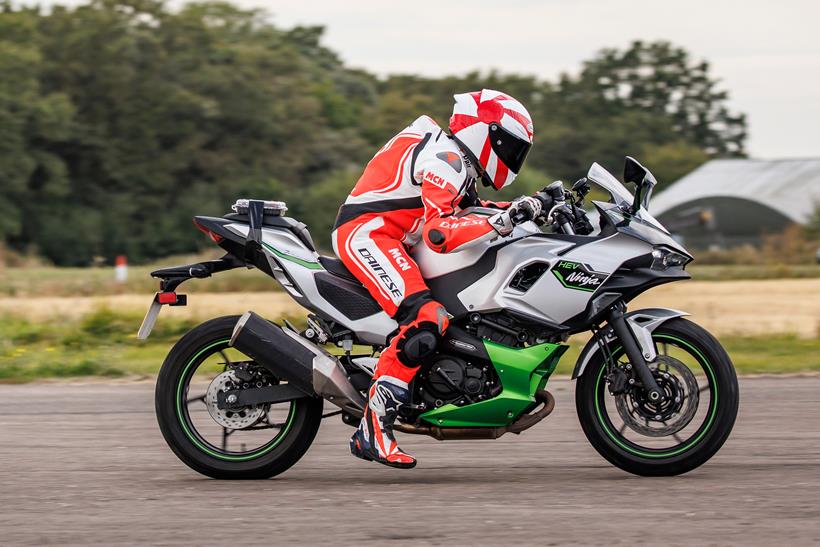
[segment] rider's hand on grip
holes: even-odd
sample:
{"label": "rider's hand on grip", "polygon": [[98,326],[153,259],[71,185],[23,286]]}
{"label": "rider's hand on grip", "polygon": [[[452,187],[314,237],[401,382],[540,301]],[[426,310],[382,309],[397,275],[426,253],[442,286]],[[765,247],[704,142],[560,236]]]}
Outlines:
{"label": "rider's hand on grip", "polygon": [[529,220],[535,220],[541,214],[542,208],[542,202],[535,197],[527,196],[519,198],[512,202],[508,210],[511,214],[514,222],[517,224]]}

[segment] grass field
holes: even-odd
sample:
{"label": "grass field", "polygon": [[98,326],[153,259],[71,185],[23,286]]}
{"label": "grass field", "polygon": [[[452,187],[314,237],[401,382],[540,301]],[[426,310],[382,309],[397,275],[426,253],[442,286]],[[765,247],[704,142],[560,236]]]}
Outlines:
{"label": "grass field", "polygon": [[[194,280],[180,290],[189,294],[189,307],[163,309],[156,331],[148,342],[138,342],[134,336],[158,283],[147,275],[157,267],[200,260],[204,257],[178,257],[150,266],[131,268],[128,283],[115,285],[111,268],[74,269],[38,268],[0,270],[0,381],[17,382],[53,377],[154,375],[172,344],[185,332],[206,318],[239,313],[251,309],[271,319],[289,317],[298,325],[306,313],[268,277],[258,271],[234,270],[206,280]],[[629,308],[668,307],[691,312],[692,319],[720,337],[741,373],[771,373],[820,371],[820,266],[770,268],[731,266],[696,266],[691,269],[695,280],[655,288],[631,303]],[[585,337],[570,340],[571,347],[559,366],[559,373],[569,373]]]}
{"label": "grass field", "polygon": [[[646,293],[629,305],[631,309],[651,307],[668,307],[683,310],[692,314],[694,320],[718,335],[743,335],[764,336],[773,333],[797,334],[802,337],[817,337],[820,330],[820,278],[813,279],[763,280],[714,282],[689,281],[657,287]],[[50,296],[26,297],[0,297],[0,314],[24,317],[34,321],[47,321],[59,318],[69,321],[75,321],[101,307],[135,315],[135,329],[150,302],[153,291],[149,289],[143,293],[64,297]],[[162,311],[160,323],[171,317],[193,321],[229,314],[236,314],[251,309],[269,318],[276,318],[283,315],[303,316],[304,312],[285,292],[237,292],[207,293],[195,281],[182,291],[190,294],[188,307],[167,308]]]}
{"label": "grass field", "polygon": [[[72,319],[61,318],[38,320],[7,315],[0,324],[0,382],[25,382],[38,379],[98,376],[111,378],[122,377],[150,377],[155,374],[173,343],[200,320],[192,318],[162,317],[150,339],[145,342],[136,340],[135,333],[142,314],[136,311],[126,312],[102,308]],[[784,373],[820,371],[820,339],[781,333],[765,336],[721,336],[721,341],[727,349],[740,373]],[[570,339],[570,349],[559,364],[558,374],[569,374],[585,339]],[[297,325],[302,321],[294,316],[290,320]]]}

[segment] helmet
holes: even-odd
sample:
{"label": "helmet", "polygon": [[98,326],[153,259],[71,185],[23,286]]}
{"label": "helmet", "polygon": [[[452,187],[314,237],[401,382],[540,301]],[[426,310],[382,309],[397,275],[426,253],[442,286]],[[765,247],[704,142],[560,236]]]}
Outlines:
{"label": "helmet", "polygon": [[532,119],[525,107],[517,100],[499,91],[485,90],[454,95],[455,103],[449,126],[451,134],[470,160],[483,170],[482,179],[485,184],[498,190],[510,184],[516,177],[532,145],[533,133]]}

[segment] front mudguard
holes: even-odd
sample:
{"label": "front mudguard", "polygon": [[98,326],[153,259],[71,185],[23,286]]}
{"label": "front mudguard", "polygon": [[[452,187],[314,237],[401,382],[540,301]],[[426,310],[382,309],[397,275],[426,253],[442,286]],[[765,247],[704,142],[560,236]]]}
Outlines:
{"label": "front mudguard", "polygon": [[[649,308],[629,312],[623,316],[635,337],[647,362],[651,363],[657,356],[654,344],[652,340],[652,332],[659,326],[670,319],[690,315],[686,312],[663,308]],[[576,379],[582,375],[587,365],[601,349],[599,341],[602,336],[607,343],[616,339],[611,326],[608,325],[590,339],[580,354],[573,371],[572,378]]]}

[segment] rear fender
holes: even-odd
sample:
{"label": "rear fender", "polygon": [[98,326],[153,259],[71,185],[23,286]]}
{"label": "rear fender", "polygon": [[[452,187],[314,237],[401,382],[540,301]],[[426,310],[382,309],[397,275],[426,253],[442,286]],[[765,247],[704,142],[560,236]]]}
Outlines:
{"label": "rear fender", "polygon": [[[647,362],[653,362],[657,356],[654,344],[652,340],[652,332],[669,319],[690,315],[686,312],[663,308],[649,308],[629,312],[624,316],[638,343]],[[572,375],[573,380],[580,377],[583,373],[587,365],[597,353],[601,350],[599,340],[603,337],[608,343],[616,339],[610,325],[608,325],[589,340],[579,356]]]}

